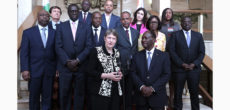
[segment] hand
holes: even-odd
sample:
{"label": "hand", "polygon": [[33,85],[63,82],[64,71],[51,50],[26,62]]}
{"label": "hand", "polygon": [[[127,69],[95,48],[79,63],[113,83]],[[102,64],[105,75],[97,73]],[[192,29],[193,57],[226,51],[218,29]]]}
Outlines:
{"label": "hand", "polygon": [[122,73],[117,72],[119,73],[115,72],[112,72],[107,74],[109,76],[106,78],[113,80],[113,81],[117,81],[117,82],[121,80],[122,76],[123,75],[119,75]]}
{"label": "hand", "polygon": [[144,97],[147,97],[147,90],[148,92],[147,88],[148,90],[147,86],[143,85],[141,89],[141,92]]}
{"label": "hand", "polygon": [[56,72],[55,77],[59,77],[59,71],[57,69]]}
{"label": "hand", "polygon": [[68,60],[67,62],[67,66],[70,71],[75,72],[76,72],[78,68],[77,65],[78,64],[77,60]]}
{"label": "hand", "polygon": [[28,81],[30,78],[30,72],[28,71],[23,71],[22,74],[23,79],[26,81]]}
{"label": "hand", "polygon": [[190,70],[189,65],[185,63],[183,63],[182,66],[185,70]]}
{"label": "hand", "polygon": [[189,66],[189,70],[193,70],[195,66],[195,64],[191,63]]}

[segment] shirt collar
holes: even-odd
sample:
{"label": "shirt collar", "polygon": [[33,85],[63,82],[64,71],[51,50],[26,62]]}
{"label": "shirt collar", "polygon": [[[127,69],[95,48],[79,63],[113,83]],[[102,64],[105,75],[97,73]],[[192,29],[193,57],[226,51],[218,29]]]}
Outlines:
{"label": "shirt collar", "polygon": [[146,50],[146,54],[148,54],[148,52],[152,52],[150,53],[153,54],[155,49],[155,47],[153,47],[150,51]]}
{"label": "shirt collar", "polygon": [[[95,28],[92,24],[92,28],[93,30],[97,28]],[[100,25],[97,29],[100,30],[101,28],[101,27]]]}
{"label": "shirt collar", "polygon": [[44,27],[42,27],[42,26],[38,24],[38,27],[40,31],[42,28],[46,28],[47,31],[48,29],[48,25]]}
{"label": "shirt collar", "polygon": [[122,26],[125,31],[128,30],[130,31],[130,27],[129,25],[128,29]]}
{"label": "shirt collar", "polygon": [[56,22],[55,23],[52,19],[51,21],[53,25],[58,24],[60,24],[60,21]]}
{"label": "shirt collar", "polygon": [[87,17],[88,13],[89,12],[86,12],[82,11],[82,13],[83,17],[85,12]]}
{"label": "shirt collar", "polygon": [[[75,24],[78,24],[78,20],[79,22],[78,18],[75,22]],[[70,18],[70,21],[69,19],[71,25],[73,22]]]}
{"label": "shirt collar", "polygon": [[191,29],[187,31],[183,30],[183,31],[186,35],[186,32],[191,33]]}
{"label": "shirt collar", "polygon": [[107,17],[111,17],[112,15],[112,13],[109,14],[109,16],[106,15],[108,14],[104,13],[106,17]]}

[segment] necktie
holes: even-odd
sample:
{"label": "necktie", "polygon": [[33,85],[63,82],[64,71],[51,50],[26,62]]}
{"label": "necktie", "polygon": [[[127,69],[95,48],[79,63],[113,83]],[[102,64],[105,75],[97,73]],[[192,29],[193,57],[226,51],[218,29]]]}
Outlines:
{"label": "necktie", "polygon": [[99,29],[96,28],[94,29],[95,33],[94,36],[95,34],[95,40],[97,44],[99,40],[98,38],[97,31]]}
{"label": "necktie", "polygon": [[148,69],[148,71],[151,63],[151,55],[150,57],[151,53],[152,52],[147,52],[148,56],[147,59]]}
{"label": "necktie", "polygon": [[46,32],[46,28],[43,28],[41,29],[42,31],[41,35],[44,47],[46,47],[46,35],[45,30]]}
{"label": "necktie", "polygon": [[84,18],[83,19],[85,23],[86,20],[86,12],[84,12]]}
{"label": "necktie", "polygon": [[74,41],[75,41],[76,29],[75,22],[72,22],[72,32]]}
{"label": "necktie", "polygon": [[187,41],[186,39],[188,47],[190,46],[190,44],[191,38],[188,31],[186,31],[187,39]]}
{"label": "necktie", "polygon": [[129,41],[129,30],[127,28],[126,33]]}

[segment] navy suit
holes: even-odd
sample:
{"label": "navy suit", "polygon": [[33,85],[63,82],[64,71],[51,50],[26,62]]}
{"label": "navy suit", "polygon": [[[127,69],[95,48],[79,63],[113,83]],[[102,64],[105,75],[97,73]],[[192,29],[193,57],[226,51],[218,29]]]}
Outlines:
{"label": "navy suit", "polygon": [[116,47],[119,51],[121,56],[121,62],[122,70],[125,80],[125,97],[126,103],[125,101],[126,110],[131,110],[132,108],[132,94],[133,86],[131,77],[129,73],[129,70],[132,58],[135,53],[137,53],[138,49],[138,42],[139,32],[136,30],[130,27],[131,35],[128,36],[131,37],[132,41],[132,46],[126,32],[125,31],[123,27],[124,26],[119,26],[116,28],[116,32],[118,33],[118,40],[116,46]]}
{"label": "navy suit", "polygon": [[86,23],[90,26],[91,26],[92,20],[92,13],[88,12],[88,14],[86,20],[84,22],[84,17],[83,15],[82,17],[83,13],[81,10],[78,15],[79,22],[80,21],[84,23]]}
{"label": "navy suit", "polygon": [[[146,50],[143,50],[139,52],[134,56],[131,67],[131,73],[135,87],[135,95],[136,100],[137,110],[140,110],[144,108],[147,110],[146,105],[150,106],[152,108],[163,107],[167,104],[166,85],[169,79],[171,71],[170,70],[170,62],[168,53],[164,52],[162,52],[159,50],[155,49],[153,54],[149,69],[148,71],[147,67]],[[155,89],[155,92],[150,96],[146,98],[147,97],[142,96],[142,94],[140,90],[140,88],[142,85],[151,86]]]}
{"label": "navy suit", "polygon": [[[56,31],[56,52],[58,56],[58,62],[59,78],[60,102],[61,110],[70,110],[71,108],[72,87],[72,80],[74,83],[74,110],[83,110],[84,98],[85,81],[84,68],[86,58],[89,53],[91,48],[92,42],[90,35],[91,35],[91,31],[86,29],[88,25],[83,25],[85,24],[80,21],[78,23],[76,35],[75,40],[74,42],[72,32],[71,30],[70,21],[66,21],[59,25]],[[78,59],[77,58],[80,60],[80,64],[79,64],[77,72],[72,72],[67,68],[66,64],[68,60]]]}
{"label": "navy suit", "polygon": [[92,31],[91,34],[92,32],[91,38],[92,36],[93,44],[92,42],[94,48],[95,47],[104,45],[104,38],[106,31],[106,29],[101,26],[101,29],[99,37],[99,42],[97,42],[96,35],[95,37],[94,31],[91,25],[90,30]]}
{"label": "navy suit", "polygon": [[101,26],[105,28],[106,29],[115,29],[117,27],[121,25],[120,18],[120,17],[113,14],[111,15],[110,24],[109,22],[109,27],[107,27],[106,18],[105,19],[105,14],[102,14],[102,22]]}
{"label": "navy suit", "polygon": [[48,38],[46,43],[46,47],[44,48],[40,33],[38,26],[35,26],[30,28],[23,31],[21,46],[20,55],[21,68],[21,72],[25,71],[29,71],[30,72],[29,91],[30,91],[29,106],[30,110],[40,110],[40,94],[42,94],[42,110],[50,110],[51,108],[51,104],[53,80],[56,72],[56,63],[55,42],[55,31],[52,29],[48,29]]}
{"label": "navy suit", "polygon": [[[190,93],[191,100],[192,110],[198,110],[199,108],[199,102],[198,95],[199,89],[198,91],[199,79],[199,75],[201,71],[201,64],[203,60],[205,53],[205,48],[203,38],[201,34],[197,32],[191,31],[191,36],[190,47],[188,47],[186,41],[183,30],[179,30],[181,31],[174,32],[170,40],[170,45],[169,50],[172,61],[172,68],[173,76],[175,83],[175,87],[174,106],[176,110],[181,110],[182,108],[182,94],[185,82],[187,79],[188,86]],[[189,64],[191,63],[195,64],[195,66],[193,70],[185,70],[182,66],[183,63]]]}

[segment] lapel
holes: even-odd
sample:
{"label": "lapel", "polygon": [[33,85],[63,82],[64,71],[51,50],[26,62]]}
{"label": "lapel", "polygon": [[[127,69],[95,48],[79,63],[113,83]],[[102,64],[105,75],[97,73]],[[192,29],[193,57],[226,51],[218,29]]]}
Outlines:
{"label": "lapel", "polygon": [[78,40],[81,34],[79,33],[81,33],[80,30],[83,29],[83,26],[81,21],[78,21],[78,23],[77,30],[75,31],[77,31],[75,37],[75,42]]}
{"label": "lapel", "polygon": [[83,15],[82,11],[80,11],[79,15],[78,19],[79,17],[79,22],[80,20],[83,21],[83,18],[82,13]]}
{"label": "lapel", "polygon": [[131,27],[130,28],[132,40],[132,43],[134,43],[134,42],[137,37],[135,34],[135,30]]}
{"label": "lapel", "polygon": [[140,56],[141,60],[142,62],[143,60],[143,65],[141,65],[145,67],[143,67],[144,71],[143,74],[144,72],[144,76],[146,76],[146,73],[148,69],[147,64],[146,54],[146,50],[145,49],[141,51],[142,53],[141,54],[141,58]]}
{"label": "lapel", "polygon": [[89,11],[86,19],[86,22],[89,23],[91,22],[91,13]]}
{"label": "lapel", "polygon": [[195,37],[197,37],[193,34],[195,34],[191,29],[191,34],[190,47],[189,47],[190,49],[193,45],[195,41]]}
{"label": "lapel", "polygon": [[181,30],[180,34],[181,38],[180,39],[184,46],[188,48],[187,42],[185,38],[185,36],[183,30]]}
{"label": "lapel", "polygon": [[106,23],[105,13],[104,15],[103,13],[102,18],[102,22],[101,26],[107,29],[108,29]]}
{"label": "lapel", "polygon": [[109,29],[115,26],[113,26],[114,24],[114,22],[112,22],[116,19],[114,19],[114,15],[112,13],[111,16],[109,25],[108,29],[109,27]]}
{"label": "lapel", "polygon": [[159,55],[159,51],[155,48],[151,61],[150,66],[148,71],[151,71],[158,62],[159,57],[158,59]]}
{"label": "lapel", "polygon": [[46,43],[46,47],[48,47],[51,43],[52,40],[54,36],[53,33],[54,35],[54,31],[50,29],[48,29],[48,38]]}
{"label": "lapel", "polygon": [[37,25],[35,29],[35,34],[34,32],[35,35],[35,39],[37,40],[34,40],[39,42],[39,46],[40,44],[44,49],[43,41],[42,40],[40,31],[38,25]]}
{"label": "lapel", "polygon": [[122,26],[120,26],[120,28],[123,39],[125,39],[125,40],[129,45],[130,47],[131,45],[131,44],[126,33],[126,32]]}
{"label": "lapel", "polygon": [[72,38],[68,38],[72,40],[72,42],[74,42],[73,37],[72,31],[70,23],[70,19],[69,21],[65,22],[65,26],[63,23],[64,27],[64,28],[66,32],[64,33],[68,35],[64,37],[70,37]]}
{"label": "lapel", "polygon": [[101,25],[101,30],[99,39],[99,43],[102,43],[104,40],[104,36],[106,31],[105,28],[104,29]]}

